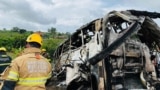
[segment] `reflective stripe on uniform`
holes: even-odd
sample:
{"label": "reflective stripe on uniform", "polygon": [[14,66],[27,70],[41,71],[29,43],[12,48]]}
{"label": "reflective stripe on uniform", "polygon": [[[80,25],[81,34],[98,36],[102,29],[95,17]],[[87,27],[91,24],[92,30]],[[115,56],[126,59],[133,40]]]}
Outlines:
{"label": "reflective stripe on uniform", "polygon": [[2,63],[4,64],[0,64],[0,66],[9,65],[11,64],[9,63]]}
{"label": "reflective stripe on uniform", "polygon": [[48,75],[48,79],[51,78],[51,73],[52,75],[51,71]]}
{"label": "reflective stripe on uniform", "polygon": [[0,55],[3,57],[7,57],[7,55]]}
{"label": "reflective stripe on uniform", "polygon": [[19,78],[18,84],[23,85],[32,86],[36,85],[45,84],[47,79],[47,77],[39,77],[37,78]]}
{"label": "reflective stripe on uniform", "polygon": [[19,76],[17,72],[11,71],[10,70],[8,77],[8,79],[11,79],[17,81]]}

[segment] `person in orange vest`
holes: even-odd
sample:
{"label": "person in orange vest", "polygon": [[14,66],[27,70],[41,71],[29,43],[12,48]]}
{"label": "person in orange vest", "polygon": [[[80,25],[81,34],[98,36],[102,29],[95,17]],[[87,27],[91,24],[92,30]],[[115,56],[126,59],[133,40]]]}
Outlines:
{"label": "person in orange vest", "polygon": [[10,65],[12,58],[8,55],[7,55],[6,51],[7,51],[5,47],[1,47],[0,50],[0,73],[2,73],[6,68],[6,67]]}
{"label": "person in orange vest", "polygon": [[32,33],[34,34],[29,35],[27,39],[26,40],[26,48],[24,49],[22,54],[13,60],[12,61],[9,69],[9,73],[6,80],[4,81],[4,85],[3,85],[1,90],[46,90],[45,84],[47,81],[51,76],[51,65],[46,58],[44,58],[41,54],[41,49],[40,49],[42,45],[42,39],[41,35],[37,33]]}

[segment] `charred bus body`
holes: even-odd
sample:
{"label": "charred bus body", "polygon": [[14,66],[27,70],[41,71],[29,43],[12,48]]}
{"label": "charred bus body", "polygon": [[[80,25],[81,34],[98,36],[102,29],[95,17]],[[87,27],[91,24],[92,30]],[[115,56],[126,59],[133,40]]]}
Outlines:
{"label": "charred bus body", "polygon": [[[54,86],[62,88],[69,90],[102,90],[135,89],[127,85],[130,83],[126,83],[126,78],[132,78],[137,75],[139,76],[139,80],[141,80],[144,87],[139,88],[154,89],[158,89],[160,83],[159,78],[156,72],[155,67],[151,62],[150,55],[154,52],[159,53],[160,43],[160,27],[152,20],[160,17],[160,14],[155,12],[140,11],[132,10],[128,10],[126,11],[113,11],[107,14],[105,17],[97,19],[81,27],[75,32],[63,43],[58,47],[54,54],[56,62],[53,68],[53,72],[52,77],[50,81],[47,86],[49,87]],[[133,76],[129,77],[131,73]]]}

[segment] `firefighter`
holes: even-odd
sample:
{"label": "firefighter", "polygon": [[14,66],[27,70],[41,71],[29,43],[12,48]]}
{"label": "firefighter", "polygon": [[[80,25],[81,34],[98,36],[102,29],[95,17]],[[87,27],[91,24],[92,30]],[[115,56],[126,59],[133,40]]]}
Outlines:
{"label": "firefighter", "polygon": [[50,58],[49,53],[47,53],[46,49],[43,48],[41,51],[41,55],[48,59],[49,62],[51,62]]}
{"label": "firefighter", "polygon": [[9,73],[6,80],[4,82],[4,86],[3,84],[2,90],[46,90],[45,86],[46,80],[50,78],[51,74],[51,65],[46,58],[45,58],[40,54],[41,52],[40,47],[41,49],[42,43],[42,39],[41,35],[37,33],[34,33],[29,36],[28,37],[26,41],[26,48],[24,49],[22,54],[13,60],[11,64],[9,69]]}
{"label": "firefighter", "polygon": [[43,52],[41,52],[42,56],[43,56],[48,59],[50,58],[48,52],[47,54],[46,49],[42,49],[41,51]]}
{"label": "firefighter", "polygon": [[12,58],[8,55],[7,55],[6,51],[7,51],[5,47],[1,47],[0,50],[0,73],[2,73],[4,71],[7,66],[9,66],[9,65],[11,62]]}

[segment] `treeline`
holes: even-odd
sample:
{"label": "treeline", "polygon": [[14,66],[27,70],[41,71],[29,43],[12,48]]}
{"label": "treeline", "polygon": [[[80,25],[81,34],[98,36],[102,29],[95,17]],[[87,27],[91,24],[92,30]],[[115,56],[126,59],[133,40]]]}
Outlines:
{"label": "treeline", "polygon": [[[18,55],[19,51],[20,53],[22,49],[23,50],[27,36],[35,32],[24,29],[21,29],[17,27],[14,27],[10,30],[5,30],[7,29],[0,30],[0,47],[5,47],[9,53],[10,52],[11,52],[15,54],[16,55]],[[42,34],[44,40],[42,48],[45,48],[47,50],[51,57],[52,57],[55,50],[57,46],[65,40],[70,34],[69,32],[63,33],[58,32],[57,33],[56,28],[51,27],[47,32],[42,32],[40,31]]]}

